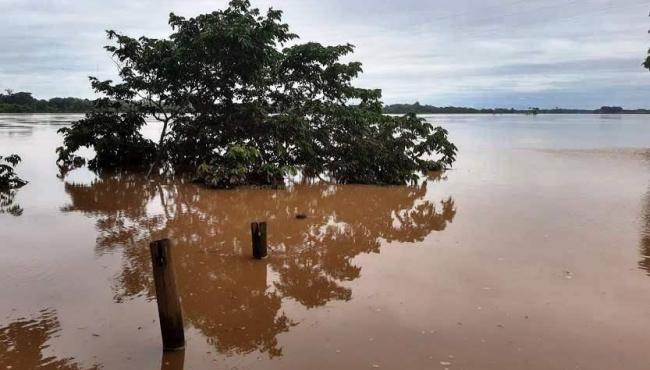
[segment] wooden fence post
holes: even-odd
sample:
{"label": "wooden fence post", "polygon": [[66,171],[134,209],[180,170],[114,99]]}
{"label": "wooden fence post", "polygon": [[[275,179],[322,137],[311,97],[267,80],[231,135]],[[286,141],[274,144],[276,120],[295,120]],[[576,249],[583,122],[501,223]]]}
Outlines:
{"label": "wooden fence post", "polygon": [[181,306],[179,297],[177,291],[175,274],[169,239],[155,241],[150,243],[150,247],[158,310],[164,351],[175,351],[184,349],[185,344],[183,323]]}
{"label": "wooden fence post", "polygon": [[258,223],[254,221],[251,225],[252,242],[253,256],[256,259],[261,259],[267,256],[267,233],[266,222],[262,222]]}
{"label": "wooden fence post", "polygon": [[161,363],[161,370],[184,370],[184,364],[185,350],[179,350],[181,351],[169,352],[163,352]]}

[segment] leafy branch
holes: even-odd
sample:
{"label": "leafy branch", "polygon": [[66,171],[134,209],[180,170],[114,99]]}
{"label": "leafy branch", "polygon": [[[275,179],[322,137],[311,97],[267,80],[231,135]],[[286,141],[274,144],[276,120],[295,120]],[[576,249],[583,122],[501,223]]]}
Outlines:
{"label": "leafy branch", "polygon": [[18,155],[14,154],[4,157],[0,156],[0,192],[6,193],[14,189],[17,189],[27,184],[27,181],[23,180],[17,176],[15,172],[15,168],[21,159]]}

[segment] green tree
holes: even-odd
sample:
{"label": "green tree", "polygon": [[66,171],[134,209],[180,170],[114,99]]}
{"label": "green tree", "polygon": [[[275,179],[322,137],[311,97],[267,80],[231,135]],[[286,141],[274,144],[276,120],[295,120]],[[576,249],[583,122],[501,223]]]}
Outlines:
{"label": "green tree", "polygon": [[[64,145],[58,149],[60,166],[68,167],[76,161],[75,152],[82,147],[90,147],[97,153],[88,165],[95,170],[132,167],[195,172],[200,180],[211,186],[228,188],[244,184],[272,184],[281,182],[286,175],[300,171],[307,176],[325,176],[342,183],[402,184],[417,178],[416,172],[447,167],[454,162],[457,148],[447,139],[447,131],[413,115],[398,117],[383,116],[380,90],[356,89],[351,81],[363,71],[359,62],[344,63],[339,60],[354,50],[352,45],[325,46],[313,42],[282,48],[288,41],[298,38],[281,19],[282,11],[269,9],[264,16],[246,0],[233,0],[226,9],[188,19],[172,14],[168,18],[173,33],[166,39],[134,38],[108,30],[108,38],[115,43],[106,47],[119,66],[120,82],[91,80],[94,90],[106,97],[96,101],[95,109],[83,119],[60,131],[64,137]],[[155,142],[142,137],[140,131],[149,115],[162,123],[161,135]]]}
{"label": "green tree", "polygon": [[5,157],[0,156],[0,214],[7,213],[15,216],[19,216],[23,213],[23,209],[15,202],[16,193],[16,189],[20,188],[27,184],[27,181],[19,178],[15,172],[15,166],[22,160],[16,153]]}

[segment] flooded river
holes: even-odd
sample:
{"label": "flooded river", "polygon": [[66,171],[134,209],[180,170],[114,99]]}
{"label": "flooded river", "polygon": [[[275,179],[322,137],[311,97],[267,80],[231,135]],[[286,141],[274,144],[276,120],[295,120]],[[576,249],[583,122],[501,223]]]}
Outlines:
{"label": "flooded river", "polygon": [[[182,180],[150,179],[135,175],[96,176],[83,169],[58,177],[55,148],[61,143],[56,131],[78,115],[0,115],[0,154],[18,153],[24,158],[17,172],[30,183],[0,207],[0,369],[407,369],[647,369],[650,336],[650,116],[564,115],[435,115],[427,118],[446,127],[459,148],[458,161],[451,172],[429,174],[413,187],[386,187],[297,183],[284,190],[243,189],[228,191],[211,190]],[[187,340],[186,351],[163,356],[148,245],[151,240],[172,239]],[[251,258],[250,222],[268,221],[269,259],[258,261]],[[297,212],[307,214],[307,219],[296,219]]]}

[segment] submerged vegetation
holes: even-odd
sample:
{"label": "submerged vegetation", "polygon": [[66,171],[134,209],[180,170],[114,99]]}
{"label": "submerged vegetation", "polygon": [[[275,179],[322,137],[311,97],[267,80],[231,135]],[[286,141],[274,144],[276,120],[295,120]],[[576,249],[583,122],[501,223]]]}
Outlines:
{"label": "submerged vegetation", "polygon": [[[108,38],[116,43],[106,47],[119,66],[120,82],[91,80],[93,89],[104,96],[84,118],[59,131],[64,135],[64,145],[58,149],[60,166],[64,168],[81,163],[75,154],[81,147],[91,147],[97,154],[88,164],[92,170],[119,169],[138,166],[144,169],[195,173],[200,181],[210,186],[228,188],[246,184],[270,185],[280,183],[285,176],[299,172],[308,177],[324,176],[341,183],[404,184],[417,178],[416,172],[449,167],[454,163],[457,147],[447,139],[447,131],[411,114],[399,117],[384,115],[380,90],[359,89],[351,81],[363,71],[359,62],[346,63],[339,60],[353,51],[353,45],[324,46],[313,42],[280,48],[289,41],[297,38],[281,20],[282,12],[271,8],[264,16],[246,0],[233,0],[226,9],[188,19],[172,14],[168,20],[173,32],[168,39],[134,38],[109,30]],[[162,123],[162,132],[157,142],[144,138],[140,131],[149,115]]]}
{"label": "submerged vegetation", "polygon": [[17,154],[13,154],[5,157],[0,156],[0,193],[7,192],[11,190],[19,188],[27,184],[28,182],[18,177],[18,176],[15,172],[15,168],[17,164],[22,160]]}
{"label": "submerged vegetation", "polygon": [[23,213],[23,209],[17,204],[15,202],[16,189],[20,188],[27,184],[28,182],[18,177],[18,176],[15,172],[15,166],[22,160],[16,153],[5,157],[0,156],[0,214],[7,213],[15,216],[19,216]]}

